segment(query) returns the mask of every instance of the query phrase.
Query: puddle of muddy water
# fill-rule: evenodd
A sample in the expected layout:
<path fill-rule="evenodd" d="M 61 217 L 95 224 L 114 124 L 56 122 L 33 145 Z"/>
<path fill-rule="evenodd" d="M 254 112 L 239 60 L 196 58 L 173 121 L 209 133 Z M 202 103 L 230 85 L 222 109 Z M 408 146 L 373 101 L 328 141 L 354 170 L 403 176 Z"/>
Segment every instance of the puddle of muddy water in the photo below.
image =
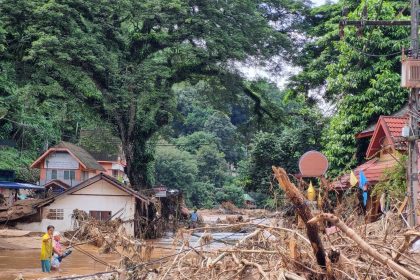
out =
<path fill-rule="evenodd" d="M 97 262 L 85 255 L 75 250 L 73 250 L 72 254 L 65 259 L 63 261 L 61 266 L 62 272 L 53 272 L 50 274 L 41 273 L 40 250 L 36 249 L 30 249 L 28 250 L 0 250 L 0 280 L 13 280 L 21 272 L 25 279 L 34 279 L 58 276 L 66 276 L 78 274 L 89 274 L 106 270 L 105 266 Z M 90 253 L 111 264 L 116 265 L 120 258 L 115 254 L 103 254 L 101 255 L 97 253 L 97 248 L 92 246 L 83 246 L 82 248 Z"/>
<path fill-rule="evenodd" d="M 22 273 L 25 279 L 36 279 L 57 276 L 64 276 L 88 274 L 107 270 L 105 266 L 95 261 L 81 252 L 74 250 L 72 254 L 63 260 L 61 267 L 62 273 L 54 272 L 49 275 L 42 273 L 39 259 L 40 249 L 26 249 L 24 250 L 0 250 L 0 280 L 14 280 L 19 273 Z M 174 237 L 172 233 L 167 233 L 163 238 L 147 241 L 155 246 L 152 255 L 152 259 L 157 259 L 174 253 L 179 246 L 174 247 L 173 243 Z M 217 232 L 219 233 L 211 233 L 214 239 L 210 244 L 203 246 L 203 250 L 209 250 L 222 248 L 227 246 L 224 242 L 234 243 L 244 237 L 248 233 Z M 109 263 L 113 265 L 117 265 L 120 257 L 116 254 L 99 254 L 96 247 L 89 245 L 82 245 L 81 248 Z M 196 233 L 189 239 L 190 246 L 197 246 L 199 239 L 204 233 Z M 223 242 L 216 240 L 223 240 Z"/>

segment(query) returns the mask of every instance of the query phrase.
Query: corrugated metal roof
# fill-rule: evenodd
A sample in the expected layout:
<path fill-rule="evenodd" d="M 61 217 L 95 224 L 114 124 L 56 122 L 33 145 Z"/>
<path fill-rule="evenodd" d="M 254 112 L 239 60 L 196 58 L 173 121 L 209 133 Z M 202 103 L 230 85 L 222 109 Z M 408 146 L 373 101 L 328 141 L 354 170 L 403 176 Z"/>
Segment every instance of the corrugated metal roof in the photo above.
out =
<path fill-rule="evenodd" d="M 143 195 L 142 195 L 136 191 L 120 183 L 119 181 L 112 177 L 103 173 L 101 173 L 97 175 L 82 182 L 74 187 L 70 188 L 63 192 L 57 195 L 47 199 L 43 201 L 44 202 L 38 206 L 42 207 L 49 204 L 57 198 L 66 195 L 71 194 L 80 190 L 100 180 L 104 180 L 111 184 L 117 188 L 131 195 L 148 204 L 150 203 L 150 199 Z"/>
<path fill-rule="evenodd" d="M 11 182 L 1 181 L 0 184 L 0 188 L 9 189 L 38 189 L 42 190 L 45 189 L 41 186 L 25 183 Z"/>

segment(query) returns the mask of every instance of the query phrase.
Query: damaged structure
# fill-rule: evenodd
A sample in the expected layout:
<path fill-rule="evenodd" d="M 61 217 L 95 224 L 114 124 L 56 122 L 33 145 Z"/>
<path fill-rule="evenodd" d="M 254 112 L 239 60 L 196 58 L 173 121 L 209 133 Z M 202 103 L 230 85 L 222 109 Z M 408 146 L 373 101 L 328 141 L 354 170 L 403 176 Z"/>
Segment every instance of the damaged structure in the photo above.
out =
<path fill-rule="evenodd" d="M 138 220 L 138 215 L 145 215 L 145 214 L 150 203 L 149 199 L 139 194 L 133 190 L 127 187 L 108 175 L 101 173 L 59 194 L 49 198 L 35 205 L 36 212 L 22 221 L 18 220 L 15 226 L 19 229 L 33 231 L 43 231 L 50 224 L 60 231 L 68 231 L 73 230 L 79 227 L 72 214 L 77 210 L 86 212 L 90 216 L 98 220 L 105 221 L 114 218 L 118 218 L 122 220 L 127 233 L 132 236 L 141 234 L 141 227 L 134 221 Z"/>

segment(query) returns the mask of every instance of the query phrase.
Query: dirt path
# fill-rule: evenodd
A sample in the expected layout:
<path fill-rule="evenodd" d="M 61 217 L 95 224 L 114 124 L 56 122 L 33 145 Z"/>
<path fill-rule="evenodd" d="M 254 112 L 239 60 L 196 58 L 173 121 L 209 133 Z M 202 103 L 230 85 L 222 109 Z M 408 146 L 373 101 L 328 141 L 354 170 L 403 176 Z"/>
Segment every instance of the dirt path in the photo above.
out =
<path fill-rule="evenodd" d="M 0 250 L 15 250 L 36 249 L 40 249 L 41 247 L 41 237 L 12 237 L 4 238 L 0 237 Z"/>

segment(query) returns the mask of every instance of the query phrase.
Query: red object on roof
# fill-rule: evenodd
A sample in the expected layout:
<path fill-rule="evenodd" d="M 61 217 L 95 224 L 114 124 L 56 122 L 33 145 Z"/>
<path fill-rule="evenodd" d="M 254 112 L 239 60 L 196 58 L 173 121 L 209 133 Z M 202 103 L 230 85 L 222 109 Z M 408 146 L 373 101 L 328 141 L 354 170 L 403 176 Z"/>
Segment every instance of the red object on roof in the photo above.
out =
<path fill-rule="evenodd" d="M 353 171 L 355 175 L 359 181 L 359 172 L 363 170 L 363 172 L 368 181 L 368 185 L 373 185 L 379 182 L 383 175 L 385 170 L 389 169 L 398 164 L 396 159 L 392 158 L 385 160 L 381 160 L 378 158 L 374 158 L 363 164 L 359 166 Z M 344 190 L 350 187 L 350 174 L 345 174 L 339 178 L 331 184 L 331 188 L 337 190 Z M 357 187 L 359 186 L 354 186 Z"/>
<path fill-rule="evenodd" d="M 368 148 L 366 155 L 368 158 L 373 156 L 382 149 L 387 146 L 394 150 L 405 150 L 407 145 L 396 145 L 397 139 L 401 137 L 401 133 L 403 128 L 408 122 L 408 117 L 403 117 L 380 116 L 374 130 L 373 135 Z"/>

